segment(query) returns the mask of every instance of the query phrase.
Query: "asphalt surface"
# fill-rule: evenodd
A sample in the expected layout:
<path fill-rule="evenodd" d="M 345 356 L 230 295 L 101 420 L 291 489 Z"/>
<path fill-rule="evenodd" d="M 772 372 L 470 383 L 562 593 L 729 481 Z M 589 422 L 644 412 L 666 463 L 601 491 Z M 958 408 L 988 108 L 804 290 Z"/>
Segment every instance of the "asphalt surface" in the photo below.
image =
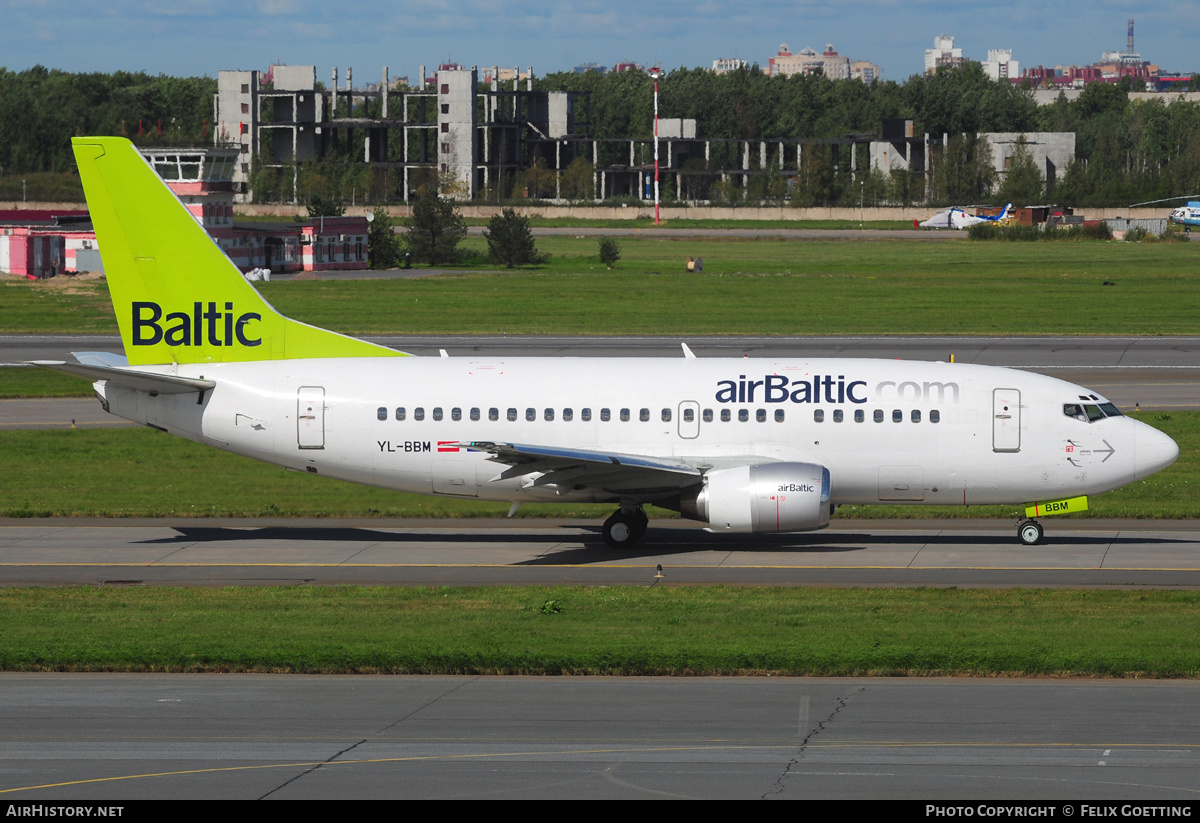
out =
<path fill-rule="evenodd" d="M 1200 682 L 807 678 L 546 678 L 206 675 L 2 674 L 5 709 L 0 715 L 0 793 L 10 816 L 31 815 L 30 805 L 114 804 L 137 799 L 534 799 L 887 799 L 890 813 L 928 818 L 925 803 L 969 805 L 972 817 L 1014 816 L 1013 805 L 1039 817 L 1089 816 L 1083 805 L 1142 803 L 1195 810 Z"/>
<path fill-rule="evenodd" d="M 604 546 L 598 521 L 529 519 L 371 520 L 291 519 L 186 519 L 141 520 L 81 519 L 0 519 L 0 585 L 90 585 L 113 586 L 176 585 L 611 585 L 664 586 L 720 583 L 736 585 L 1087 587 L 1200 589 L 1200 522 L 1045 519 L 1046 540 L 1036 548 L 1020 545 L 1013 520 L 834 521 L 827 531 L 788 535 L 713 535 L 692 521 L 654 520 L 640 545 L 619 553 Z"/>

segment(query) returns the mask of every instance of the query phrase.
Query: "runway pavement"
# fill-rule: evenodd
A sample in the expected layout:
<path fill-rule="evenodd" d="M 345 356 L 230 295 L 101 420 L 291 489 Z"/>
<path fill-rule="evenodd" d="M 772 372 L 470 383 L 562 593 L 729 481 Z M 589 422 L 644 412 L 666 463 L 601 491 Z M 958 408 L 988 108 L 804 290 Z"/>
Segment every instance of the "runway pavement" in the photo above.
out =
<path fill-rule="evenodd" d="M 1200 521 L 1043 520 L 1047 536 L 1042 546 L 1026 547 L 1017 542 L 1014 520 L 835 521 L 827 531 L 794 535 L 712 535 L 691 521 L 655 520 L 638 548 L 619 552 L 608 549 L 600 538 L 600 522 L 556 520 L 465 520 L 206 519 L 202 520 L 0 519 L 0 585 L 430 585 L 518 585 L 535 584 L 664 586 L 710 583 L 742 585 L 965 586 L 1043 586 L 1200 588 Z"/>
<path fill-rule="evenodd" d="M 1198 681 L 1140 681 L 878 678 L 544 678 L 212 675 L 1 674 L 6 709 L 0 715 L 0 794 L 11 817 L 36 804 L 120 803 L 128 800 L 445 798 L 510 799 L 888 799 L 892 814 L 928 816 L 924 803 L 969 802 L 972 817 L 1006 817 L 1003 808 L 1041 809 L 1021 815 L 1054 818 L 1088 816 L 1080 805 L 1108 801 L 1177 809 L 1176 814 L 1141 812 L 1142 817 L 1192 816 L 1197 799 L 1196 762 L 1200 749 L 1195 718 L 1200 692 Z"/>

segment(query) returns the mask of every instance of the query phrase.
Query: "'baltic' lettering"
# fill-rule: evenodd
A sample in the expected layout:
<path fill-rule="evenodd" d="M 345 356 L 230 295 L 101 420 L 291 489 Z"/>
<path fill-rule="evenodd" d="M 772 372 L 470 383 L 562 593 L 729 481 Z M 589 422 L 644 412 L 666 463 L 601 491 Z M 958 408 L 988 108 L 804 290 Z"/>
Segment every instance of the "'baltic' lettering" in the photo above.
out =
<path fill-rule="evenodd" d="M 233 346 L 235 340 L 242 346 L 253 347 L 261 345 L 261 337 L 249 337 L 246 326 L 252 321 L 261 321 L 261 315 L 254 312 L 247 312 L 235 317 L 233 302 L 224 302 L 224 310 L 218 310 L 216 302 L 210 300 L 206 305 L 200 302 L 193 303 L 192 313 L 170 312 L 164 316 L 162 307 L 157 303 L 146 301 L 133 301 L 132 306 L 132 341 L 134 346 L 151 346 L 163 343 L 171 347 L 186 346 Z"/>

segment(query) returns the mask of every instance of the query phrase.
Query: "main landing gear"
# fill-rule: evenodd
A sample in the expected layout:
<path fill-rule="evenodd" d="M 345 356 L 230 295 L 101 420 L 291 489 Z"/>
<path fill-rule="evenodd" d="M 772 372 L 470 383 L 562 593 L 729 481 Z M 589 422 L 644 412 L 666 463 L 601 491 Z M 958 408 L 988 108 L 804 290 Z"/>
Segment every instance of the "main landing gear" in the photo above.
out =
<path fill-rule="evenodd" d="M 648 517 L 640 506 L 633 508 L 623 508 L 618 510 L 603 523 L 603 536 L 606 543 L 610 548 L 619 549 L 628 548 L 636 544 L 644 534 L 648 525 Z"/>
<path fill-rule="evenodd" d="M 1027 519 L 1019 524 L 1017 531 L 1018 537 L 1023 544 L 1029 546 L 1037 545 L 1041 542 L 1044 531 L 1040 523 L 1031 519 Z"/>

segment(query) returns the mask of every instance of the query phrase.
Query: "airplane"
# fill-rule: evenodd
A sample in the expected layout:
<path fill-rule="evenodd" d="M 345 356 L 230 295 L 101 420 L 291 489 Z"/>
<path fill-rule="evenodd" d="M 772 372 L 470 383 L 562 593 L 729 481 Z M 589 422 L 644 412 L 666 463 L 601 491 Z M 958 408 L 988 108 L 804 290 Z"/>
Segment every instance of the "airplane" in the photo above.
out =
<path fill-rule="evenodd" d="M 925 221 L 920 223 L 919 227 L 934 228 L 953 228 L 961 230 L 977 224 L 991 222 L 1005 223 L 1009 218 L 1012 203 L 1008 203 L 999 215 L 993 216 L 979 216 L 966 213 L 963 209 L 955 207 L 942 211 Z"/>
<path fill-rule="evenodd" d="M 72 145 L 100 246 L 125 353 L 76 353 L 79 362 L 39 361 L 38 365 L 89 378 L 105 411 L 161 431 L 302 472 L 405 491 L 512 503 L 550 501 L 616 503 L 602 530 L 612 548 L 632 548 L 647 530 L 647 503 L 673 510 L 719 533 L 801 532 L 825 528 L 838 504 L 1020 504 L 1035 501 L 1032 515 L 1018 525 L 1018 538 L 1029 546 L 1042 540 L 1041 513 L 1076 509 L 1077 497 L 1105 492 L 1153 474 L 1176 460 L 1179 448 L 1167 435 L 1129 417 L 1090 389 L 1039 374 L 959 363 L 793 357 L 753 359 L 697 358 L 684 343 L 679 358 L 512 358 L 500 356 L 417 357 L 285 318 L 264 300 L 126 139 L 77 136 Z"/>

